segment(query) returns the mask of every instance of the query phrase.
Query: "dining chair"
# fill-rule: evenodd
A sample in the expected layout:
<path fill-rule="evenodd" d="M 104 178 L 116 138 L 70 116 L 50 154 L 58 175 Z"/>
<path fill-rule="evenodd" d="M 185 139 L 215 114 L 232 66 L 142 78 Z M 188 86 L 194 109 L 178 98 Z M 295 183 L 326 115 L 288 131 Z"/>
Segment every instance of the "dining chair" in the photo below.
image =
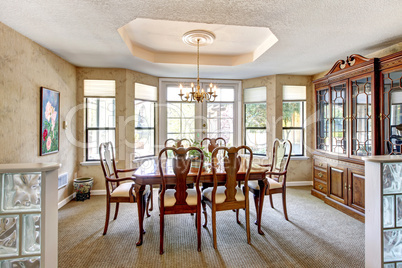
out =
<path fill-rule="evenodd" d="M 162 179 L 162 188 L 159 197 L 160 221 L 160 254 L 163 254 L 164 250 L 164 216 L 170 214 L 175 214 L 196 213 L 196 222 L 198 247 L 198 251 L 201 251 L 201 193 L 199 185 L 203 164 L 204 156 L 200 148 L 194 147 L 182 148 L 166 147 L 160 151 L 158 158 L 159 169 Z M 191 164 L 191 160 L 188 154 L 191 151 L 197 151 L 200 153 L 201 163 L 197 173 L 195 183 L 196 187 L 192 189 L 188 188 L 187 183 L 186 183 Z M 166 164 L 168 160 L 164 161 L 165 165 L 163 166 L 161 161 L 163 153 L 170 150 L 174 152 L 174 156 L 171 161 L 174 174 L 174 178 L 166 174 Z M 175 185 L 174 189 L 168 189 L 166 185 L 174 183 Z"/>
<path fill-rule="evenodd" d="M 206 204 L 210 207 L 212 215 L 213 243 L 214 248 L 217 249 L 216 224 L 216 211 L 232 210 L 236 210 L 237 223 L 240 223 L 238 216 L 239 209 L 245 209 L 246 226 L 247 234 L 247 241 L 250 245 L 250 229 L 249 218 L 248 183 L 253 157 L 252 150 L 248 147 L 243 145 L 238 147 L 218 147 L 213 150 L 212 155 L 212 164 L 213 186 L 202 191 L 202 204 L 205 217 L 205 222 L 203 226 L 207 227 L 207 219 Z M 249 151 L 250 157 L 248 162 L 242 161 L 246 164 L 244 177 L 245 184 L 243 192 L 237 185 L 237 179 L 239 170 L 241 166 L 241 158 L 238 152 L 243 149 Z M 224 186 L 218 186 L 217 176 L 218 162 L 217 155 L 219 151 L 224 151 L 226 154 L 222 160 L 223 164 L 223 168 L 226 173 L 225 178 L 226 181 Z"/>
<path fill-rule="evenodd" d="M 272 208 L 274 208 L 272 197 L 273 194 L 282 193 L 283 212 L 286 220 L 289 221 L 286 206 L 286 179 L 288 166 L 291 156 L 292 148 L 292 144 L 289 140 L 285 140 L 275 139 L 273 144 L 272 155 L 272 160 L 271 164 L 263 165 L 259 165 L 261 166 L 269 168 L 266 174 L 266 178 L 264 181 L 264 187 L 266 187 L 265 195 L 269 195 L 270 203 Z M 257 181 L 249 181 L 248 184 L 250 190 L 254 196 L 254 201 L 256 209 L 257 221 L 261 220 L 258 214 L 259 202 L 260 186 Z"/>
<path fill-rule="evenodd" d="M 99 150 L 101 166 L 104 174 L 106 186 L 106 217 L 103 235 L 106 235 L 108 229 L 111 203 L 116 203 L 113 221 L 117 219 L 120 203 L 135 203 L 138 199 L 135 192 L 135 177 L 128 177 L 120 178 L 118 173 L 132 172 L 137 169 L 117 169 L 114 155 L 114 151 L 112 142 L 100 143 Z M 146 212 L 148 217 L 150 216 L 148 208 L 149 200 L 151 196 L 152 187 L 147 185 L 142 197 L 143 199 L 144 208 L 146 207 Z M 142 221 L 144 217 L 145 209 L 142 210 L 142 215 L 138 215 L 140 221 Z M 129 183 L 121 183 L 127 181 Z"/>
<path fill-rule="evenodd" d="M 172 147 L 176 148 L 185 147 L 190 147 L 192 143 L 191 142 L 189 139 L 185 138 L 181 139 L 176 139 L 170 138 L 166 140 L 165 139 L 164 147 Z M 166 157 L 167 159 L 168 157 L 167 152 L 165 153 Z"/>
<path fill-rule="evenodd" d="M 203 139 L 200 144 L 201 146 L 202 147 L 207 148 L 209 152 L 212 152 L 216 148 L 220 146 L 222 146 L 226 147 L 226 141 L 225 139 L 221 137 L 215 138 L 209 138 L 207 137 Z"/>

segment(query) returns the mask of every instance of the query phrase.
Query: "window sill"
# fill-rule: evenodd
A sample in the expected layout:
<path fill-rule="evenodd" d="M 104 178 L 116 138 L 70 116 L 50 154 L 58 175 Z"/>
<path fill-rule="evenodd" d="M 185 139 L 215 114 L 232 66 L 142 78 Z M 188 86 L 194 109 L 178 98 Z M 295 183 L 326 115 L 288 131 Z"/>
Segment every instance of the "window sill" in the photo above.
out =
<path fill-rule="evenodd" d="M 310 157 L 304 156 L 292 156 L 290 160 L 291 162 L 292 160 L 301 161 L 310 160 Z"/>
<path fill-rule="evenodd" d="M 80 165 L 83 166 L 98 166 L 102 165 L 100 163 L 100 161 L 83 161 L 85 162 L 80 162 Z M 116 161 L 116 165 L 118 162 L 119 161 Z"/>

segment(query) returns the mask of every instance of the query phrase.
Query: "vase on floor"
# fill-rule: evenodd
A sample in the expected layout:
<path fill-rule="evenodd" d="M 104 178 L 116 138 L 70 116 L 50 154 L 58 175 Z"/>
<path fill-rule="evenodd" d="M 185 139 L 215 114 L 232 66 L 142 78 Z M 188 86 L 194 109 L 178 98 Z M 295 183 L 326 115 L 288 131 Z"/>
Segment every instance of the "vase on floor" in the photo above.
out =
<path fill-rule="evenodd" d="M 83 178 L 78 178 L 74 179 L 74 190 L 76 193 L 76 201 L 83 201 L 87 199 L 90 199 L 90 191 L 92 187 L 93 183 L 93 178 L 91 177 L 81 177 Z"/>

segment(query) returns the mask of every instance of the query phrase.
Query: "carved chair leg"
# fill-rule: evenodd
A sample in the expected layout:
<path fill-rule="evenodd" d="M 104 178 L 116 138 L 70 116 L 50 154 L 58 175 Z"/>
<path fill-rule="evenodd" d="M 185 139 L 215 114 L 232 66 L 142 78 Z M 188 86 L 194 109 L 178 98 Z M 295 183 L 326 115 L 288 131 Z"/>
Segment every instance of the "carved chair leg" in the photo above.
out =
<path fill-rule="evenodd" d="M 154 186 L 150 185 L 150 198 L 149 196 L 151 203 L 151 207 L 150 205 L 149 211 L 152 211 L 153 209 L 153 187 Z"/>
<path fill-rule="evenodd" d="M 147 199 L 146 204 L 146 213 L 147 217 L 150 217 L 151 215 L 150 216 L 149 212 L 151 209 L 149 208 L 150 202 L 150 198 L 152 201 L 152 190 L 148 195 L 146 199 Z"/>
<path fill-rule="evenodd" d="M 104 230 L 103 235 L 106 235 L 108 228 L 109 221 L 110 211 L 110 203 L 107 199 L 106 203 L 107 201 L 106 208 L 106 217 Z"/>
<path fill-rule="evenodd" d="M 119 202 L 117 202 L 115 208 L 115 214 L 113 220 L 116 220 L 118 215 L 119 209 Z"/>
<path fill-rule="evenodd" d="M 287 213 L 286 204 L 286 190 L 284 189 L 282 193 L 282 195 L 283 209 L 284 215 L 286 220 L 289 221 Z"/>
<path fill-rule="evenodd" d="M 204 202 L 202 202 L 203 212 L 205 220 L 203 227 L 206 228 L 207 226 L 207 218 L 206 203 Z"/>
<path fill-rule="evenodd" d="M 197 227 L 197 242 L 198 250 L 200 253 L 201 249 L 201 208 L 202 207 L 198 206 L 196 215 L 197 225 L 196 223 Z"/>
<path fill-rule="evenodd" d="M 259 195 L 258 193 L 254 193 L 253 197 L 254 199 L 255 208 L 256 212 L 256 219 L 255 223 L 256 225 L 258 224 L 259 212 Z"/>
<path fill-rule="evenodd" d="M 270 203 L 272 208 L 274 208 L 272 196 L 272 194 L 269 194 Z"/>
<path fill-rule="evenodd" d="M 216 210 L 215 212 L 213 208 L 212 211 L 212 220 L 213 236 L 213 245 L 214 249 L 217 249 L 217 242 L 216 225 Z"/>
<path fill-rule="evenodd" d="M 162 255 L 164 252 L 163 248 L 164 240 L 164 211 L 162 210 L 160 214 L 160 254 Z"/>
<path fill-rule="evenodd" d="M 238 224 L 242 224 L 241 223 L 239 219 L 239 209 L 236 209 L 236 220 Z"/>

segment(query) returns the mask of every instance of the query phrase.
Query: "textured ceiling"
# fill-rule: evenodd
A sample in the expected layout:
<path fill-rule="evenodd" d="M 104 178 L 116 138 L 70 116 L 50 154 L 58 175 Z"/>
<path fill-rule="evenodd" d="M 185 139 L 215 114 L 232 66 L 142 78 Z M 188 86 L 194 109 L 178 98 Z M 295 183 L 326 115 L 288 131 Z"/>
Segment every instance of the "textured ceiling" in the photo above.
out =
<path fill-rule="evenodd" d="M 275 34 L 279 41 L 254 62 L 231 67 L 213 66 L 200 66 L 200 78 L 217 78 L 240 79 L 276 74 L 297 74 L 310 75 L 330 69 L 336 61 L 354 53 L 365 55 L 402 41 L 402 0 L 396 0 L 299 0 L 168 0 L 153 1 L 125 0 L 115 0 L 111 1 L 99 0 L 44 0 L 16 1 L 0 0 L 0 21 L 77 66 L 126 68 L 160 77 L 194 77 L 197 73 L 194 65 L 163 64 L 148 62 L 132 55 L 117 31 L 121 27 L 136 18 L 140 18 L 259 27 L 267 27 Z"/>

